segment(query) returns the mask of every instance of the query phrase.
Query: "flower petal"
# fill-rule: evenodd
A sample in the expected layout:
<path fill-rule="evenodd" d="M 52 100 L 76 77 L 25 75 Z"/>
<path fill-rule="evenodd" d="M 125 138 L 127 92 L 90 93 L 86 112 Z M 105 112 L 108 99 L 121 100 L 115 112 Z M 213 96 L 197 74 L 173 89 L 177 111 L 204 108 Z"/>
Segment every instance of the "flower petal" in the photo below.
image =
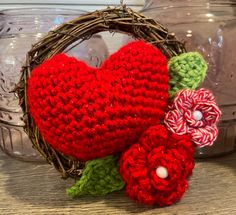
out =
<path fill-rule="evenodd" d="M 195 93 L 195 91 L 187 89 L 183 90 L 181 90 L 176 96 L 173 102 L 172 109 L 175 109 L 178 110 L 182 115 L 186 110 L 191 109 L 192 109 Z"/>
<path fill-rule="evenodd" d="M 186 134 L 188 131 L 188 129 L 185 121 L 183 117 L 178 110 L 172 110 L 168 112 L 165 117 L 164 122 L 168 130 L 169 130 L 173 133 L 180 135 Z"/>
<path fill-rule="evenodd" d="M 136 180 L 136 178 L 143 178 L 147 177 L 147 173 L 146 154 L 145 150 L 137 144 L 133 144 L 127 151 L 125 151 L 121 157 L 119 162 L 122 163 L 122 164 L 119 169 L 120 173 L 122 172 L 122 176 L 124 180 L 125 181 L 130 181 L 132 182 Z M 131 166 L 132 168 L 132 172 L 128 171 L 127 171 Z"/>
<path fill-rule="evenodd" d="M 190 129 L 189 132 L 192 138 L 192 140 L 198 147 L 211 146 L 214 142 L 216 139 L 218 134 L 218 130 L 216 125 L 209 126 L 207 125 L 206 127 L 202 128 L 194 129 Z"/>
<path fill-rule="evenodd" d="M 147 151 L 150 151 L 159 146 L 166 146 L 168 143 L 169 133 L 167 129 L 162 125 L 157 125 L 149 128 L 143 133 L 139 141 L 140 145 Z"/>
<path fill-rule="evenodd" d="M 197 95 L 197 99 L 200 100 L 206 100 L 211 102 L 215 102 L 215 98 L 213 94 L 211 93 L 212 92 L 206 89 L 202 88 L 196 91 Z"/>

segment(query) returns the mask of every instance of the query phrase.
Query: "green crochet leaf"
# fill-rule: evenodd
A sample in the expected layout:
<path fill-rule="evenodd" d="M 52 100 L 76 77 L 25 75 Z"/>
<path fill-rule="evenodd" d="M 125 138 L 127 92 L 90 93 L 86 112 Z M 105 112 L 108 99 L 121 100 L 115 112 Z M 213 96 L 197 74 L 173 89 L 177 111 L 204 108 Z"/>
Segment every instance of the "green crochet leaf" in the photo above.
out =
<path fill-rule="evenodd" d="M 202 55 L 197 52 L 187 52 L 189 53 L 184 53 L 178 56 L 171 58 L 168 63 L 168 67 L 170 78 L 170 79 L 169 83 L 170 87 L 169 91 L 170 97 L 174 97 L 178 91 L 179 91 L 183 89 L 195 89 L 202 83 L 205 78 L 207 69 L 207 63 L 202 56 Z"/>
<path fill-rule="evenodd" d="M 80 180 L 77 181 L 76 184 L 69 189 L 67 189 L 67 194 L 72 197 L 76 197 L 84 195 L 105 195 L 109 193 L 117 190 L 121 190 L 124 186 L 124 183 L 118 171 L 118 157 L 110 156 L 100 159 L 91 160 L 86 162 L 85 168 Z"/>

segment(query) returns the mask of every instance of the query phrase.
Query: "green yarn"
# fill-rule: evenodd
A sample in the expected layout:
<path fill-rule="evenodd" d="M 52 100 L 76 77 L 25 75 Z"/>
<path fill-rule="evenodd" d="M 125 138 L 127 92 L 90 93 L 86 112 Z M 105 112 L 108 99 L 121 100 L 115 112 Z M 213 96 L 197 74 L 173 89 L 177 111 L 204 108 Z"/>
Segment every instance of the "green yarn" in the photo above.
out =
<path fill-rule="evenodd" d="M 168 63 L 168 67 L 169 71 L 170 79 L 169 83 L 170 87 L 169 91 L 170 97 L 174 97 L 177 92 L 183 89 L 196 89 L 203 81 L 206 75 L 207 68 L 207 64 L 202 55 L 197 52 L 187 52 L 189 53 L 184 53 L 178 56 L 171 58 Z"/>
<path fill-rule="evenodd" d="M 105 195 L 109 193 L 117 190 L 121 190 L 124 186 L 124 183 L 118 171 L 118 157 L 110 156 L 100 159 L 91 160 L 86 162 L 85 168 L 81 177 L 75 184 L 75 185 L 68 189 L 67 190 L 67 194 L 72 197 L 76 197 L 84 195 Z"/>

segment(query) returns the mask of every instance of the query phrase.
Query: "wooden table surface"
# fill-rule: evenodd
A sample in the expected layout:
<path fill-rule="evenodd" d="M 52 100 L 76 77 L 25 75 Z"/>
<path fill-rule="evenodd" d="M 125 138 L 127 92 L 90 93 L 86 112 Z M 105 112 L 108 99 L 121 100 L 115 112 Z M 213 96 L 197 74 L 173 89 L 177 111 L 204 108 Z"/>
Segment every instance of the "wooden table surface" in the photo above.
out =
<path fill-rule="evenodd" d="M 178 214 L 183 215 L 210 214 L 214 215 L 219 214 L 231 215 L 236 215 L 236 153 L 224 157 L 197 161 L 194 173 L 190 181 L 190 187 L 182 200 L 176 204 L 172 206 L 164 208 L 157 208 L 140 205 L 124 196 L 124 191 L 117 192 L 104 197 L 84 197 L 79 199 L 73 200 L 66 196 L 65 189 L 73 184 L 73 180 L 62 180 L 57 172 L 49 164 L 30 163 L 19 161 L 9 157 L 0 152 L 0 215 L 17 214 L 43 214 L 47 215 L 68 214 L 80 214 L 78 215 L 89 214 L 136 214 Z"/>

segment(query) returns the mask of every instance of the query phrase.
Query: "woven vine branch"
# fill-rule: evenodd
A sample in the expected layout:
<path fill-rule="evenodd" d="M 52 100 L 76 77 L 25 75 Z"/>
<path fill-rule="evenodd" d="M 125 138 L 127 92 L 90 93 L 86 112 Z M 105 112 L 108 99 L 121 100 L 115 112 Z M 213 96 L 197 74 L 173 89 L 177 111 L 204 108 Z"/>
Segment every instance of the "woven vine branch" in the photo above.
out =
<path fill-rule="evenodd" d="M 75 42 L 80 43 L 88 39 L 93 35 L 100 32 L 107 31 L 112 33 L 117 32 L 130 35 L 137 39 L 141 39 L 154 45 L 160 49 L 168 58 L 178 55 L 186 51 L 183 43 L 179 42 L 173 34 L 170 34 L 166 28 L 158 22 L 134 11 L 124 5 L 116 8 L 108 8 L 83 15 L 67 23 L 63 24 L 54 30 L 50 32 L 39 41 L 33 45 L 31 49 L 27 54 L 25 65 L 21 69 L 22 74 L 20 80 L 15 89 L 18 94 L 21 107 L 23 109 L 25 125 L 25 130 L 32 141 L 33 147 L 41 153 L 43 157 L 60 172 L 63 178 L 73 177 L 74 178 L 78 178 L 82 174 L 84 163 L 67 156 L 65 156 L 51 148 L 44 140 L 30 115 L 29 116 L 27 101 L 27 81 L 33 69 L 47 59 L 63 51 Z"/>

